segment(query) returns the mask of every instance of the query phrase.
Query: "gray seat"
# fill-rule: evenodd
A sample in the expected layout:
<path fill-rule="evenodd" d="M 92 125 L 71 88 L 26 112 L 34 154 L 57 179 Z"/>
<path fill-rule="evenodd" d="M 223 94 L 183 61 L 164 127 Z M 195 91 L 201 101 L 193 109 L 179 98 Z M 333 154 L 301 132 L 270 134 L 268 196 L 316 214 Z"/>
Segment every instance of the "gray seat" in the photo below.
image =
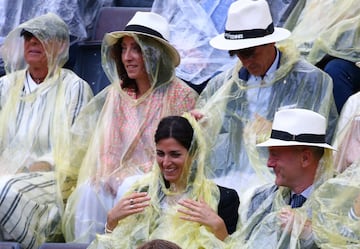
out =
<path fill-rule="evenodd" d="M 114 0 L 115 6 L 133 7 L 146 7 L 151 8 L 153 4 L 154 0 Z"/>
<path fill-rule="evenodd" d="M 103 40 L 104 34 L 110 32 L 123 30 L 128 22 L 134 15 L 138 11 L 143 11 L 147 12 L 151 11 L 151 8 L 129 7 L 102 7 L 100 10 L 96 20 L 94 31 L 92 36 L 92 40 Z"/>
<path fill-rule="evenodd" d="M 88 246 L 88 244 L 84 243 L 44 243 L 38 248 L 41 249 L 86 249 Z"/>
<path fill-rule="evenodd" d="M 21 245 L 19 243 L 15 242 L 0 242 L 0 249 L 22 249 Z"/>

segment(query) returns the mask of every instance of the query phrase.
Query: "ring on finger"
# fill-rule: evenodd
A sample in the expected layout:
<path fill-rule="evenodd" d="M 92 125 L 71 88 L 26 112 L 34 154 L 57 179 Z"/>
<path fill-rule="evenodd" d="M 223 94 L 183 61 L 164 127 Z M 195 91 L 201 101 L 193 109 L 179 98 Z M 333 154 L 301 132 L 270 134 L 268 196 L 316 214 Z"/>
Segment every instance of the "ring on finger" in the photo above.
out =
<path fill-rule="evenodd" d="M 132 203 L 130 206 L 130 209 L 133 209 L 134 207 L 134 205 Z"/>
<path fill-rule="evenodd" d="M 134 200 L 132 199 L 130 199 L 130 205 L 133 205 L 134 204 Z"/>

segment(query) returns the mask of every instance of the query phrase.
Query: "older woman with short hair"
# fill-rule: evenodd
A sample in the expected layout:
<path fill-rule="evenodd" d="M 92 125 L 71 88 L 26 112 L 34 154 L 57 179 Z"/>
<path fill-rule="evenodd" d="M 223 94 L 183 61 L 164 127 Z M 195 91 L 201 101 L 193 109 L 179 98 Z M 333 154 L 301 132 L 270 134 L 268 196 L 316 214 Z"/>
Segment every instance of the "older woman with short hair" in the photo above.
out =
<path fill-rule="evenodd" d="M 7 74 L 0 79 L 0 193 L 0 220 L 1 240 L 17 241 L 25 248 L 37 248 L 42 242 L 50 240 L 61 233 L 60 222 L 64 204 L 73 186 L 76 182 L 78 168 L 71 164 L 71 129 L 81 110 L 93 96 L 91 89 L 87 83 L 70 70 L 62 68 L 68 58 L 69 42 L 69 33 L 68 28 L 64 21 L 55 14 L 49 13 L 30 20 L 20 25 L 8 34 L 4 42 L 2 53 Z"/>

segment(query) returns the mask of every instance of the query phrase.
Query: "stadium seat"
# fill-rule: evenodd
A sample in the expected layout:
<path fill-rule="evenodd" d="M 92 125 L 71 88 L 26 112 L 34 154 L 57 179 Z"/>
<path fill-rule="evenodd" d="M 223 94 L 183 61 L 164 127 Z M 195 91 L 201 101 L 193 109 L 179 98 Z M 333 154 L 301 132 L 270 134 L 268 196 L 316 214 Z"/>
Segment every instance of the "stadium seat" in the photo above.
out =
<path fill-rule="evenodd" d="M 15 242 L 0 242 L 0 249 L 22 249 L 21 245 L 19 243 Z"/>
<path fill-rule="evenodd" d="M 100 9 L 100 10 L 96 20 L 95 26 L 93 31 L 92 40 L 102 40 L 104 34 L 110 32 L 119 30 L 123 30 L 128 22 L 133 16 L 137 11 L 151 11 L 151 8 L 127 7 L 104 7 Z"/>
<path fill-rule="evenodd" d="M 88 246 L 88 244 L 84 243 L 44 243 L 38 248 L 41 249 L 86 249 Z"/>

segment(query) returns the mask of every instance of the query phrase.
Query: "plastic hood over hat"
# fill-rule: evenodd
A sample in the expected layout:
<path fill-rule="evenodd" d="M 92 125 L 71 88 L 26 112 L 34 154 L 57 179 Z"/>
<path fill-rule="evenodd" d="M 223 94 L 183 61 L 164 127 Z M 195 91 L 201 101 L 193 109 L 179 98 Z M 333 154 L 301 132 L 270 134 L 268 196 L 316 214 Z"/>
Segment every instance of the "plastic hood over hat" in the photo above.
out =
<path fill-rule="evenodd" d="M 153 239 L 164 239 L 174 242 L 183 248 L 195 249 L 200 248 L 223 248 L 223 242 L 217 239 L 213 233 L 204 226 L 199 223 L 181 220 L 177 211 L 181 207 L 177 203 L 180 199 L 187 198 L 195 200 L 203 199 L 210 207 L 216 211 L 220 196 L 218 188 L 212 181 L 207 180 L 204 174 L 204 167 L 207 150 L 206 142 L 202 136 L 200 127 L 194 119 L 189 114 L 185 115 L 191 124 L 194 130 L 193 141 L 188 153 L 193 157 L 186 176 L 187 180 L 187 186 L 183 193 L 176 193 L 165 187 L 165 183 L 158 164 L 154 164 L 152 172 L 150 173 L 133 185 L 127 195 L 135 191 L 147 192 L 151 198 L 149 207 L 146 207 L 144 211 L 138 214 L 131 215 L 121 220 L 117 226 L 111 234 L 98 235 L 96 240 L 88 248 L 135 248 L 146 241 Z"/>
<path fill-rule="evenodd" d="M 91 134 L 95 133 L 93 137 L 97 142 L 92 141 L 89 154 L 85 161 L 91 158 L 86 167 L 85 179 L 89 174 L 94 174 L 93 170 L 103 168 L 97 172 L 97 177 L 110 177 L 118 168 L 120 163 L 124 169 L 124 176 L 148 172 L 154 159 L 153 142 L 153 135 L 158 123 L 163 116 L 181 114 L 185 111 L 192 109 L 197 98 L 197 94 L 176 77 L 174 73 L 175 69 L 170 61 L 170 57 L 166 56 L 166 50 L 162 49 L 161 44 L 154 39 L 145 36 L 133 34 L 133 38 L 137 41 L 141 48 L 145 65 L 152 87 L 138 99 L 130 96 L 128 92 L 120 87 L 121 81 L 116 68 L 116 63 L 110 54 L 113 44 L 109 45 L 105 38 L 102 47 L 102 63 L 104 70 L 112 84 L 98 94 L 82 116 L 84 123 L 80 121 L 77 125 L 79 133 L 85 136 L 81 143 L 89 137 L 83 133 L 89 125 L 90 119 L 90 126 L 97 125 L 96 129 L 90 129 Z M 108 146 L 112 147 L 111 152 L 106 152 Z M 108 136 L 113 137 L 114 141 L 108 141 Z M 118 34 L 120 40 L 124 35 Z M 102 162 L 95 163 L 100 158 Z"/>
<path fill-rule="evenodd" d="M 65 23 L 55 14 L 50 13 L 30 20 L 22 24 L 8 35 L 2 48 L 7 72 L 4 80 L 11 82 L 10 92 L 10 96 L 2 96 L 1 103 L 1 118 L 0 133 L 2 138 L 0 143 L 4 157 L 4 148 L 10 149 L 9 143 L 15 144 L 16 139 L 13 137 L 17 132 L 16 125 L 8 125 L 12 122 L 15 124 L 18 105 L 21 101 L 30 102 L 34 102 L 42 96 L 45 98 L 43 104 L 37 111 L 32 114 L 33 123 L 26 128 L 28 137 L 29 144 L 23 141 L 17 144 L 13 152 L 8 151 L 11 160 L 19 166 L 13 167 L 2 163 L 2 172 L 14 173 L 21 167 L 21 163 L 26 159 L 27 153 L 31 153 L 32 149 L 36 148 L 37 143 L 31 140 L 41 137 L 38 133 L 47 132 L 48 128 L 44 130 L 39 130 L 43 121 L 48 120 L 50 113 L 56 121 L 52 123 L 53 131 L 49 133 L 56 136 L 57 140 L 51 142 L 51 147 L 57 152 L 59 157 L 63 152 L 62 157 L 57 159 L 61 161 L 66 158 L 67 153 L 65 144 L 69 143 L 70 135 L 70 128 L 82 106 L 71 106 L 69 102 L 70 94 L 71 88 L 84 87 L 84 98 L 82 104 L 86 103 L 92 95 L 91 90 L 84 81 L 79 79 L 73 72 L 61 69 L 68 57 L 69 40 L 68 39 L 68 30 Z M 24 60 L 24 39 L 20 34 L 23 29 L 33 33 L 40 41 L 43 45 L 47 54 L 49 72 L 43 83 L 42 82 L 36 90 L 25 96 L 19 96 L 24 86 L 25 75 L 24 70 L 28 67 Z M 67 103 L 70 105 L 66 107 L 62 104 L 55 105 L 56 103 Z M 14 155 L 21 154 L 16 151 L 22 151 L 21 155 L 21 159 Z M 35 152 L 40 155 L 48 150 Z M 75 85 L 74 81 L 82 81 Z M 64 163 L 56 163 L 59 167 Z M 49 138 L 50 142 L 54 136 Z"/>
<path fill-rule="evenodd" d="M 79 120 L 75 125 L 76 142 L 80 150 L 76 153 L 78 160 L 82 165 L 79 175 L 78 188 L 67 205 L 67 215 L 64 227 L 67 241 L 74 240 L 74 218 L 78 203 L 81 198 L 81 187 L 88 183 L 95 188 L 98 194 L 100 189 L 105 189 L 106 194 L 110 194 L 116 196 L 118 188 L 128 176 L 141 175 L 150 171 L 155 159 L 155 153 L 154 134 L 158 124 L 162 117 L 170 115 L 179 115 L 194 108 L 198 94 L 182 81 L 175 77 L 175 69 L 166 51 L 161 44 L 154 39 L 143 35 L 126 34 L 133 37 L 140 47 L 142 52 L 145 65 L 151 84 L 151 88 L 138 99 L 131 90 L 120 87 L 121 82 L 116 63 L 112 56 L 112 46 L 105 37 L 102 46 L 102 62 L 103 68 L 111 84 L 98 94 L 86 108 Z M 96 221 L 79 218 L 83 223 L 90 222 L 85 227 L 89 228 L 93 227 Z M 114 32 L 112 36 L 117 36 L 120 40 L 125 34 Z M 93 235 L 88 230 L 83 236 Z M 102 206 L 102 210 L 109 209 Z M 107 186 L 111 186 L 111 192 Z M 116 55 L 121 58 L 120 54 Z"/>
<path fill-rule="evenodd" d="M 112 50 L 113 46 L 114 38 L 120 40 L 126 35 L 132 36 L 141 48 L 145 65 L 146 70 L 148 74 L 153 89 L 162 85 L 169 84 L 175 77 L 175 69 L 174 64 L 171 60 L 172 57 L 166 55 L 169 55 L 168 51 L 165 46 L 164 46 L 154 38 L 145 35 L 131 34 L 125 34 L 121 32 L 113 32 L 109 34 L 106 34 L 103 40 L 102 47 L 102 62 L 103 68 L 105 72 L 111 83 L 116 83 L 117 86 L 120 81 L 118 73 L 116 69 L 116 63 L 112 56 Z M 148 95 L 144 94 L 146 95 L 137 102 L 139 102 Z M 108 39 L 107 37 L 111 37 L 113 39 Z M 118 55 L 119 57 L 122 55 Z"/>
<path fill-rule="evenodd" d="M 8 221 L 1 227 L 13 236 L 19 236 L 18 240 L 24 248 L 37 248 L 45 241 L 52 238 L 59 230 L 60 218 L 63 211 L 63 200 L 66 200 L 76 182 L 79 166 L 71 164 L 72 152 L 70 129 L 84 106 L 93 95 L 91 89 L 87 83 L 70 70 L 61 68 L 67 59 L 69 46 L 68 31 L 65 23 L 56 15 L 50 13 L 30 20 L 9 33 L 2 48 L 7 74 L 0 79 L 0 181 L 2 185 L 13 178 L 23 177 L 27 180 L 11 181 L 22 185 L 21 190 L 28 186 L 32 186 L 26 191 L 18 194 L 17 205 L 10 206 L 13 212 Z M 48 65 L 48 74 L 42 83 L 38 85 L 36 89 L 30 89 L 28 82 L 30 78 L 24 58 L 24 38 L 20 34 L 23 28 L 37 37 L 45 49 Z M 44 161 L 51 166 L 49 171 L 39 171 L 35 173 L 29 173 L 29 167 L 35 163 Z M 35 175 L 38 176 L 35 180 L 47 182 L 43 186 L 28 179 Z M 5 206 L 13 203 L 8 199 L 1 207 L 2 212 L 7 210 Z M 11 191 L 21 191 L 14 186 Z M 30 212 L 24 214 L 24 209 Z"/>
<path fill-rule="evenodd" d="M 9 33 L 2 47 L 1 54 L 5 63 L 5 69 L 8 74 L 20 70 L 25 69 L 27 66 L 24 60 L 24 39 L 21 35 L 21 31 L 25 30 L 31 33 L 40 40 L 46 52 L 48 63 L 48 76 L 52 75 L 64 65 L 68 59 L 69 41 L 69 31 L 67 26 L 61 18 L 52 13 L 49 13 L 32 19 L 22 24 Z"/>
<path fill-rule="evenodd" d="M 267 148 L 259 149 L 255 145 L 266 140 L 270 137 L 271 125 L 275 112 L 282 108 L 304 108 L 320 113 L 328 120 L 327 134 L 327 143 L 331 141 L 338 115 L 334 103 L 332 92 L 332 82 L 329 76 L 305 61 L 300 59 L 296 50 L 291 42 L 282 42 L 278 47 L 281 53 L 279 67 L 272 78 L 263 80 L 260 85 L 248 86 L 246 81 L 239 77 L 239 71 L 242 66 L 240 60 L 233 69 L 217 76 L 210 81 L 200 96 L 197 107 L 205 116 L 201 121 L 208 132 L 209 144 L 212 144 L 211 163 L 206 173 L 220 185 L 236 189 L 244 201 L 244 192 L 261 184 L 273 182 L 273 174 L 266 165 L 267 157 Z M 257 90 L 255 97 L 252 88 Z"/>
<path fill-rule="evenodd" d="M 359 60 L 360 46 L 359 39 L 360 41 L 360 6 L 358 0 L 350 0 L 346 1 L 338 0 L 312 0 L 307 2 L 298 21 L 294 25 L 291 38 L 295 41 L 296 45 L 304 56 L 313 64 L 318 62 L 327 54 L 350 61 L 356 62 Z"/>

